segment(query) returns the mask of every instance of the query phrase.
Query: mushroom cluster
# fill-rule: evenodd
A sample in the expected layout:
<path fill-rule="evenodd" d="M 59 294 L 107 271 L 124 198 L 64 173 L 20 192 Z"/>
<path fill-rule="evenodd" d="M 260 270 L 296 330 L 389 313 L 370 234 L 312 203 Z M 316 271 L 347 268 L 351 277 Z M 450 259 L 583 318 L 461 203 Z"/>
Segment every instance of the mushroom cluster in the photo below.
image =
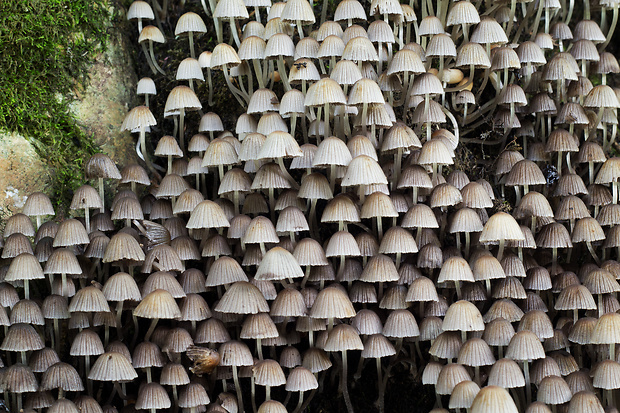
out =
<path fill-rule="evenodd" d="M 614 35 L 620 2 L 609 0 L 596 1 L 593 21 L 588 0 L 578 7 L 571 1 L 450 2 L 344 1 L 313 6 L 308 1 L 212 0 L 186 13 L 161 2 L 134 0 L 126 17 L 137 22 L 143 57 L 154 78 L 141 78 L 137 91 L 145 103 L 130 110 L 120 128 L 139 135 L 136 148 L 146 167 L 135 164 L 120 168 L 105 154 L 96 155 L 85 165 L 90 182 L 73 191 L 72 218 L 55 221 L 53 205 L 44 193 L 30 194 L 22 212 L 7 219 L 0 241 L 0 322 L 2 326 L 0 385 L 8 411 L 114 413 L 134 410 L 204 412 L 304 412 L 338 379 L 337 392 L 349 413 L 358 405 L 349 394 L 351 383 L 374 382 L 376 404 L 365 408 L 385 412 L 385 398 L 399 399 L 393 390 L 396 373 L 435 388 L 434 412 L 617 412 L 620 366 L 615 344 L 620 342 L 620 208 L 618 201 L 620 158 L 614 157 L 620 89 L 609 87 L 607 75 L 620 72 L 616 57 L 605 49 Z M 231 108 L 238 104 L 245 112 L 225 128 L 227 116 L 202 110 L 214 106 L 214 72 L 222 72 Z M 173 69 L 155 54 L 165 41 L 179 43 L 189 56 Z M 159 82 L 176 82 L 157 118 L 150 110 Z M 198 38 L 213 27 L 217 43 L 211 51 L 197 50 Z M 467 165 L 463 152 L 477 159 Z"/>

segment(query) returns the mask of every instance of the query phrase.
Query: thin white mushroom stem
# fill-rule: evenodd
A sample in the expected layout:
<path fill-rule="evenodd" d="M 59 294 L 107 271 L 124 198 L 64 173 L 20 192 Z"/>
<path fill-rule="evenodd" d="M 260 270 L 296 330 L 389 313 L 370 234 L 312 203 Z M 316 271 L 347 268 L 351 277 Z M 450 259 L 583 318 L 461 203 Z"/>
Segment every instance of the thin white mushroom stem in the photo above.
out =
<path fill-rule="evenodd" d="M 192 59 L 195 59 L 195 55 L 193 37 L 193 32 L 189 30 L 188 35 L 189 41 L 190 55 Z"/>
<path fill-rule="evenodd" d="M 149 39 L 149 52 L 152 64 L 156 69 L 159 72 L 163 75 L 165 75 L 165 71 L 158 65 L 157 60 L 154 55 L 153 41 Z"/>
<path fill-rule="evenodd" d="M 532 400 L 531 382 L 530 378 L 529 365 L 529 361 L 524 359 L 523 364 L 524 376 L 526 389 L 527 405 L 531 404 Z"/>
<path fill-rule="evenodd" d="M 230 80 L 229 75 L 227 64 L 222 65 L 222 67 L 224 73 L 224 77 L 227 85 L 241 106 L 244 108 L 247 106 L 245 102 L 241 97 L 243 95 L 241 91 L 235 86 L 234 86 Z"/>
<path fill-rule="evenodd" d="M 285 65 L 284 64 L 284 60 L 282 55 L 279 55 L 277 61 L 278 70 L 279 74 L 284 86 L 286 92 L 291 90 L 291 88 L 286 71 Z"/>
<path fill-rule="evenodd" d="M 230 17 L 229 21 L 230 27 L 230 29 L 236 45 L 238 49 L 241 43 L 237 29 L 236 22 L 234 18 Z"/>
<path fill-rule="evenodd" d="M 117 302 L 116 311 L 116 317 L 117 333 L 120 340 L 124 339 L 123 338 L 123 330 L 121 322 L 124 301 L 119 301 Z"/>
<path fill-rule="evenodd" d="M 237 395 L 237 401 L 239 406 L 239 410 L 240 412 L 244 412 L 243 396 L 239 382 L 238 371 L 238 370 L 237 366 L 233 365 L 232 367 L 233 373 L 233 379 Z"/>
<path fill-rule="evenodd" d="M 296 23 L 300 39 L 303 39 L 304 37 L 303 27 L 301 21 L 302 20 L 297 20 Z"/>
<path fill-rule="evenodd" d="M 211 70 L 210 68 L 207 68 L 207 78 L 209 90 L 208 97 L 208 102 L 209 106 L 213 106 L 214 105 L 213 96 L 213 86 Z"/>
<path fill-rule="evenodd" d="M 619 7 L 616 5 L 613 9 L 613 15 L 612 20 L 605 42 L 599 46 L 599 51 L 603 51 L 610 42 L 613 36 L 618 20 Z"/>
<path fill-rule="evenodd" d="M 144 337 L 144 341 L 149 341 L 150 338 L 156 326 L 159 319 L 160 318 L 155 318 L 153 319 L 152 320 L 150 326 L 145 336 Z"/>
<path fill-rule="evenodd" d="M 265 84 L 264 80 L 263 73 L 260 63 L 257 59 L 252 59 L 252 63 L 255 71 L 258 82 L 259 88 L 263 89 L 264 87 L 265 89 Z"/>
<path fill-rule="evenodd" d="M 153 74 L 157 75 L 158 71 L 157 70 L 153 65 L 152 60 L 151 62 L 151 57 L 147 48 L 144 42 L 143 42 L 141 43 L 140 43 L 143 50 L 144 55 L 145 53 L 147 64 L 148 62 L 149 67 L 153 73 Z"/>
<path fill-rule="evenodd" d="M 342 354 L 342 362 L 343 362 L 341 378 L 341 384 L 344 398 L 348 413 L 354 413 L 353 406 L 349 395 L 347 381 L 348 372 L 347 351 L 343 349 Z"/>

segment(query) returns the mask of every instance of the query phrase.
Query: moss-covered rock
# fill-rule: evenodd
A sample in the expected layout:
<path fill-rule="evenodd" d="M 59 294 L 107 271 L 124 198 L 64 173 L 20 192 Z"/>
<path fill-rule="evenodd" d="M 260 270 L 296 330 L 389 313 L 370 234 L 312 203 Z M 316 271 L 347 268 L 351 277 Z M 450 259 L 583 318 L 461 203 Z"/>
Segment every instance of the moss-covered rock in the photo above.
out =
<path fill-rule="evenodd" d="M 12 214 L 21 210 L 28 194 L 38 191 L 46 191 L 52 179 L 52 174 L 46 163 L 39 155 L 31 143 L 24 137 L 16 133 L 0 132 L 0 223 L 4 222 Z M 0 229 L 4 226 L 0 224 Z"/>

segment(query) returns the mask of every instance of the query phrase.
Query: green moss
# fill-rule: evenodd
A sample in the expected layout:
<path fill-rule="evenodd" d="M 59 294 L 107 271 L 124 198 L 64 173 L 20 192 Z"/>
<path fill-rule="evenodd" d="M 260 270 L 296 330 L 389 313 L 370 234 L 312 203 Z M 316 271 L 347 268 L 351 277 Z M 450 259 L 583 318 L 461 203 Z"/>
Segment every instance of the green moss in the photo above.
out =
<path fill-rule="evenodd" d="M 52 196 L 57 204 L 65 206 L 74 188 L 83 181 L 82 161 L 96 151 L 92 138 L 85 135 L 70 112 L 69 105 L 73 91 L 86 83 L 88 69 L 97 52 L 105 45 L 110 16 L 104 0 L 22 0 L 18 1 L 3 1 L 0 7 L 0 59 L 4 70 L 0 78 L 0 129 L 17 132 L 30 139 L 40 154 L 55 171 Z"/>

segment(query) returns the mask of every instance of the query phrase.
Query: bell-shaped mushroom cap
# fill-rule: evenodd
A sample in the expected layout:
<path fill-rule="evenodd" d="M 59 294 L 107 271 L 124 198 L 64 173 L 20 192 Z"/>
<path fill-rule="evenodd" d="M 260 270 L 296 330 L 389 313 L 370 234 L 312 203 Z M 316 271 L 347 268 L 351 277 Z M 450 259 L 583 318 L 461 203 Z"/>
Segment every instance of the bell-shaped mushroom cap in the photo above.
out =
<path fill-rule="evenodd" d="M 221 358 L 220 364 L 223 366 L 253 366 L 253 357 L 248 347 L 245 343 L 238 341 L 229 341 L 220 345 L 219 351 Z"/>
<path fill-rule="evenodd" d="M 61 247 L 72 246 L 80 244 L 89 244 L 90 240 L 84 227 L 81 222 L 76 219 L 68 219 L 61 222 L 59 226 L 58 231 L 54 239 L 53 246 L 54 248 Z"/>
<path fill-rule="evenodd" d="M 474 304 L 464 300 L 460 300 L 450 306 L 444 318 L 442 329 L 445 331 L 484 331 L 484 322 L 481 314 Z"/>
<path fill-rule="evenodd" d="M 293 137 L 289 133 L 281 131 L 275 131 L 268 134 L 267 138 L 264 142 L 258 155 L 258 159 L 268 159 L 300 157 L 304 155 L 303 154 L 299 146 Z"/>
<path fill-rule="evenodd" d="M 69 307 L 69 312 L 110 312 L 109 304 L 101 290 L 93 286 L 89 286 L 84 288 L 79 289 L 71 300 Z"/>
<path fill-rule="evenodd" d="M 260 405 L 258 409 L 258 413 L 286 413 L 287 411 L 286 407 L 280 402 L 275 400 L 267 400 Z"/>
<path fill-rule="evenodd" d="M 191 214 L 186 227 L 190 229 L 207 228 L 220 228 L 229 227 L 230 224 L 224 212 L 220 206 L 214 202 L 209 200 L 204 200 L 195 207 Z"/>
<path fill-rule="evenodd" d="M 567 413 L 604 413 L 605 410 L 602 405 L 600 400 L 593 392 L 584 390 L 578 392 L 573 395 L 568 405 Z"/>
<path fill-rule="evenodd" d="M 240 281 L 249 281 L 245 273 L 237 261 L 232 258 L 223 256 L 217 259 L 212 265 L 207 276 L 205 284 L 207 287 L 211 287 L 220 285 L 231 284 Z"/>
<path fill-rule="evenodd" d="M 209 397 L 203 385 L 197 382 L 190 382 L 181 392 L 179 396 L 179 407 L 184 408 L 196 408 L 196 407 L 208 405 L 210 401 Z"/>
<path fill-rule="evenodd" d="M 325 351 L 330 352 L 352 350 L 363 350 L 364 346 L 358 334 L 353 327 L 347 324 L 339 324 L 332 329 L 329 333 L 324 347 Z"/>
<path fill-rule="evenodd" d="M 181 317 L 181 312 L 174 298 L 168 291 L 160 289 L 156 289 L 144 297 L 138 306 L 133 310 L 133 314 L 138 317 L 153 319 L 177 319 Z"/>
<path fill-rule="evenodd" d="M 91 178 L 96 178 L 121 179 L 120 173 L 116 165 L 110 158 L 110 157 L 102 153 L 100 153 L 92 156 L 88 161 L 86 165 L 86 171 L 87 177 Z"/>
<path fill-rule="evenodd" d="M 38 279 L 45 278 L 44 274 L 38 261 L 33 254 L 23 253 L 12 259 L 5 277 L 4 281 L 11 282 L 22 280 Z"/>
<path fill-rule="evenodd" d="M 329 286 L 328 287 L 320 291 L 315 300 L 310 312 L 310 316 L 313 318 L 321 318 L 325 319 L 330 318 L 350 318 L 355 316 L 356 312 L 351 302 L 345 292 L 337 287 Z"/>
<path fill-rule="evenodd" d="M 66 392 L 71 391 L 83 391 L 84 387 L 81 379 L 78 373 L 73 366 L 63 362 L 58 362 L 49 367 L 44 373 L 41 379 L 40 391 L 44 391 L 48 390 L 59 389 Z"/>
<path fill-rule="evenodd" d="M 318 106 L 322 106 L 328 103 L 338 105 L 346 104 L 346 98 L 341 87 L 337 82 L 330 78 L 323 78 L 312 85 L 307 91 L 304 104 L 311 107 Z"/>
<path fill-rule="evenodd" d="M 260 280 L 272 280 L 270 281 L 289 279 L 303 277 L 304 274 L 299 264 L 292 254 L 284 248 L 278 247 L 274 247 L 268 251 L 263 257 L 255 275 L 255 279 Z"/>
<path fill-rule="evenodd" d="M 71 345 L 70 355 L 74 356 L 97 355 L 104 354 L 104 349 L 103 344 L 97 333 L 93 330 L 89 329 L 85 329 L 77 334 Z"/>
<path fill-rule="evenodd" d="M 0 348 L 0 350 L 15 352 L 23 352 L 35 350 L 39 350 L 45 347 L 40 337 L 35 331 L 33 326 L 29 324 L 19 323 L 10 326 Z"/>
<path fill-rule="evenodd" d="M 242 281 L 234 283 L 224 294 L 215 308 L 215 311 L 224 313 L 245 314 L 253 314 L 269 311 L 269 307 L 263 295 L 258 288 L 248 282 Z"/>
<path fill-rule="evenodd" d="M 152 78 L 148 77 L 143 77 L 138 81 L 136 89 L 136 95 L 156 95 L 157 91 L 155 83 Z M 133 2 L 136 3 L 136 1 Z"/>
<path fill-rule="evenodd" d="M 156 120 L 154 116 L 148 107 L 144 106 L 137 106 L 129 111 L 125 117 L 121 125 L 121 131 L 129 130 L 131 133 L 132 131 L 153 126 L 157 124 Z"/>
<path fill-rule="evenodd" d="M 169 94 L 163 111 L 168 112 L 182 109 L 186 111 L 198 110 L 202 108 L 202 105 L 194 92 L 188 86 L 176 86 Z"/>
<path fill-rule="evenodd" d="M 101 355 L 94 364 L 87 378 L 91 380 L 104 381 L 127 382 L 139 377 L 128 359 L 123 354 L 116 352 L 108 352 Z"/>
<path fill-rule="evenodd" d="M 124 260 L 128 260 L 136 262 L 141 262 L 145 260 L 145 255 L 137 240 L 134 237 L 127 233 L 119 232 L 112 237 L 106 248 L 103 259 L 103 263 L 114 262 Z"/>
<path fill-rule="evenodd" d="M 168 409 L 171 405 L 171 401 L 166 391 L 162 385 L 156 382 L 151 382 L 149 383 L 144 383 L 139 389 L 135 407 L 138 410 L 145 410 L 149 409 L 152 411 L 158 409 Z"/>
<path fill-rule="evenodd" d="M 503 212 L 498 212 L 491 216 L 485 225 L 480 236 L 480 243 L 490 243 L 501 240 L 513 240 L 522 241 L 526 239 L 518 224 L 512 216 Z"/>
<path fill-rule="evenodd" d="M 341 184 L 343 187 L 350 186 L 361 185 L 388 184 L 387 179 L 378 162 L 365 155 L 360 155 L 353 159 L 348 166 L 344 177 Z"/>
<path fill-rule="evenodd" d="M 620 330 L 620 314 L 616 313 L 608 313 L 601 316 L 596 323 L 592 332 L 591 341 L 592 344 L 608 344 L 615 343 L 618 338 Z"/>
<path fill-rule="evenodd" d="M 253 376 L 257 385 L 266 386 L 271 386 L 275 387 L 280 386 L 286 383 L 286 378 L 280 364 L 274 360 L 267 359 L 257 362 L 252 369 Z"/>
<path fill-rule="evenodd" d="M 532 332 L 528 330 L 523 330 L 516 333 L 512 338 L 508 346 L 506 353 L 506 357 L 517 361 L 529 361 L 543 358 L 545 357 L 545 353 L 539 338 Z"/>
<path fill-rule="evenodd" d="M 498 386 L 486 386 L 480 390 L 474 399 L 470 409 L 472 413 L 517 413 L 518 410 L 512 398 L 506 389 Z"/>
<path fill-rule="evenodd" d="M 28 196 L 24 205 L 23 213 L 28 216 L 36 216 L 55 215 L 54 209 L 48 196 L 41 192 L 34 192 Z"/>
<path fill-rule="evenodd" d="M 199 33 L 205 33 L 207 29 L 205 24 L 201 17 L 197 14 L 192 12 L 187 12 L 180 16 L 175 27 L 175 36 L 176 36 L 190 32 Z"/>
<path fill-rule="evenodd" d="M 334 165 L 339 166 L 347 166 L 351 162 L 352 158 L 350 153 L 345 143 L 340 139 L 334 136 L 332 136 L 322 141 L 319 145 L 313 159 L 313 167 L 326 167 Z"/>

